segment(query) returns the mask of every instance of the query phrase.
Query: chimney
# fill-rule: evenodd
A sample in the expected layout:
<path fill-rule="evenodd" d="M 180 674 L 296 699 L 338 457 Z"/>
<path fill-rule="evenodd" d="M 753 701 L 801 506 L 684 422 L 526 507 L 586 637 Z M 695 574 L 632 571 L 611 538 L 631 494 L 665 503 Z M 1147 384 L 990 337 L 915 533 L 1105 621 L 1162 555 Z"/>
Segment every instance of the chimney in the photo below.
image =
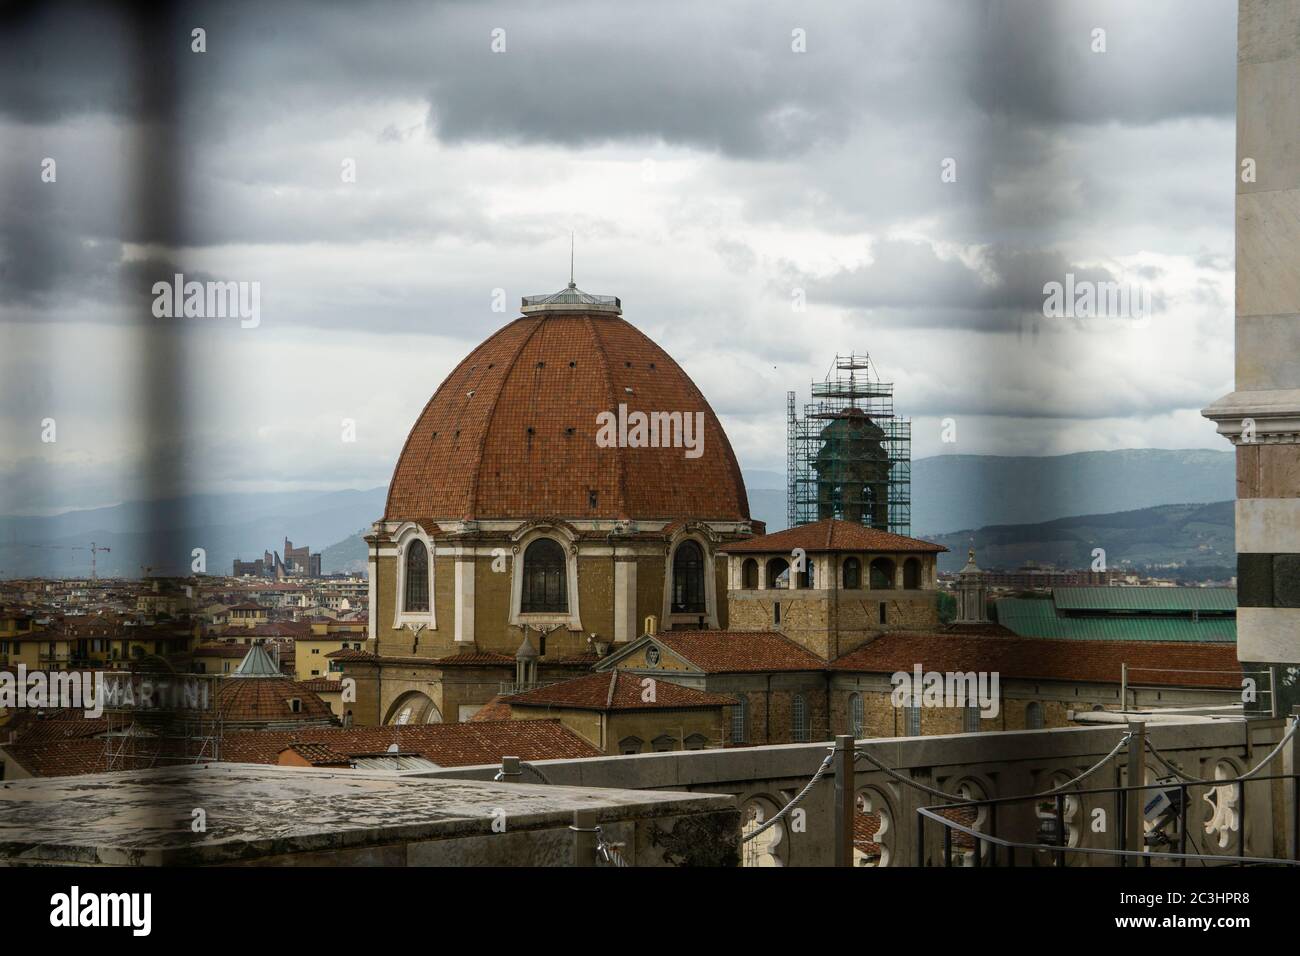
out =
<path fill-rule="evenodd" d="M 653 615 L 648 615 L 644 621 L 644 634 L 655 634 L 658 630 L 658 622 L 657 617 Z"/>

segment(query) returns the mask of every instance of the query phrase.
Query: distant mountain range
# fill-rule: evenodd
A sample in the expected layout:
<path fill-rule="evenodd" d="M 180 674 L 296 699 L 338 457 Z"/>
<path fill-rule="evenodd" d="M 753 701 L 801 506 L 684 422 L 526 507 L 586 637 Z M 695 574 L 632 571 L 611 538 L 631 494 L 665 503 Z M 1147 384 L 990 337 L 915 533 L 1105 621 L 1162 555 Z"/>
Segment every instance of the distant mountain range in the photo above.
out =
<path fill-rule="evenodd" d="M 366 555 L 358 533 L 383 513 L 385 487 L 362 490 L 218 494 L 134 502 L 49 517 L 0 517 L 0 577 L 88 575 L 90 560 L 89 543 L 112 550 L 98 555 L 98 571 L 103 576 L 137 576 L 145 566 L 157 573 L 188 573 L 193 548 L 204 547 L 210 573 L 228 573 L 235 557 L 250 560 L 282 547 L 284 537 L 323 553 L 322 566 L 327 573 L 364 568 Z M 1233 457 L 1230 451 L 1144 449 L 1045 457 L 946 455 L 917 460 L 912 467 L 912 534 L 946 542 L 963 528 L 991 532 L 990 526 L 1035 524 L 1074 515 L 1105 515 L 1162 505 L 1223 501 L 1235 495 Z M 784 475 L 773 471 L 745 471 L 751 514 L 773 531 L 787 527 Z"/>
<path fill-rule="evenodd" d="M 921 538 L 990 525 L 1042 522 L 1065 516 L 1123 512 L 1166 504 L 1215 502 L 1235 498 L 1235 459 L 1232 451 L 1136 449 L 1040 457 L 945 455 L 920 459 L 912 463 L 912 534 Z"/>
<path fill-rule="evenodd" d="M 1173 504 L 1122 512 L 1062 518 L 1040 523 L 996 525 L 939 536 L 931 539 L 951 549 L 938 557 L 941 571 L 957 571 L 965 563 L 968 549 L 974 546 L 977 564 L 984 569 L 1016 569 L 1031 561 L 1063 568 L 1087 568 L 1092 565 L 1094 548 L 1104 549 L 1107 569 L 1131 568 L 1154 571 L 1155 576 L 1225 579 L 1235 575 L 1234 501 L 1205 504 Z"/>
<path fill-rule="evenodd" d="M 0 577 L 39 576 L 61 577 L 86 576 L 90 570 L 89 544 L 112 549 L 96 557 L 100 576 L 137 577 L 146 566 L 156 574 L 189 573 L 193 548 L 204 548 L 208 573 L 230 574 L 233 559 L 253 560 L 268 550 L 282 551 L 284 537 L 323 553 L 322 566 L 327 573 L 345 568 L 329 566 L 327 547 L 369 525 L 384 509 L 386 488 L 364 490 L 197 495 L 72 512 L 54 517 L 0 517 Z"/>

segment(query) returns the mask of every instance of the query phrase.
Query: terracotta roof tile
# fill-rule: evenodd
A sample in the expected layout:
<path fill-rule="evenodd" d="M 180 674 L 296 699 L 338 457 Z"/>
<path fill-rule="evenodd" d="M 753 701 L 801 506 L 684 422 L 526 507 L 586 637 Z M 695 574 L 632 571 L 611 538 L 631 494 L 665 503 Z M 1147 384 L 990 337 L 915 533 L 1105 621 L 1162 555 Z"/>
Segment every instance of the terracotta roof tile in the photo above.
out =
<path fill-rule="evenodd" d="M 512 709 L 516 707 L 561 707 L 587 710 L 622 711 L 665 709 L 703 708 L 735 705 L 737 701 L 732 697 L 706 693 L 682 686 L 666 679 L 655 681 L 654 701 L 643 700 L 642 677 L 615 670 L 576 678 L 505 698 Z"/>
<path fill-rule="evenodd" d="M 420 755 L 443 767 L 499 763 L 503 756 L 517 756 L 525 760 L 570 759 L 600 756 L 599 750 L 555 719 L 540 719 L 357 728 L 303 728 L 292 731 L 249 731 L 227 734 L 222 741 L 222 761 L 253 763 L 278 763 L 279 752 L 293 744 L 318 744 L 338 753 L 353 755 L 385 753 L 395 743 L 402 753 Z"/>
<path fill-rule="evenodd" d="M 230 677 L 219 680 L 216 686 L 216 704 L 225 723 L 229 725 L 256 723 L 328 721 L 332 718 L 332 710 L 311 690 L 286 677 Z M 299 702 L 299 711 L 294 711 L 290 703 L 296 698 Z"/>
<path fill-rule="evenodd" d="M 826 661 L 776 631 L 679 630 L 652 635 L 655 639 L 707 673 L 733 673 L 763 671 L 810 671 L 827 669 Z"/>
<path fill-rule="evenodd" d="M 479 722 L 511 719 L 512 713 L 509 705 L 503 696 L 499 695 L 494 697 L 469 719 L 474 722 Z"/>
<path fill-rule="evenodd" d="M 378 656 L 370 652 L 366 651 L 351 649 L 342 649 L 325 655 L 327 659 L 343 661 L 362 662 L 374 662 L 379 660 Z"/>
<path fill-rule="evenodd" d="M 858 523 L 834 519 L 820 521 L 724 545 L 720 550 L 728 553 L 779 552 L 786 553 L 800 547 L 807 552 L 850 551 L 875 552 L 913 552 L 936 553 L 949 551 L 945 546 L 865 526 Z"/>
<path fill-rule="evenodd" d="M 105 772 L 111 769 L 106 741 L 95 738 L 78 738 L 58 741 L 46 741 L 34 744 L 6 745 L 4 751 L 28 773 L 34 776 L 65 776 Z M 136 769 L 124 761 L 121 769 Z"/>
<path fill-rule="evenodd" d="M 348 764 L 348 755 L 335 750 L 327 744 L 319 743 L 306 743 L 298 742 L 289 745 L 285 750 L 290 750 L 314 766 Z"/>
<path fill-rule="evenodd" d="M 515 666 L 515 657 L 503 654 L 490 652 L 473 652 L 428 660 L 430 664 L 441 667 L 476 666 Z"/>
<path fill-rule="evenodd" d="M 748 519 L 749 509 L 740 469 L 720 423 L 699 389 L 670 356 L 627 320 L 606 315 L 544 314 L 520 317 L 485 340 L 450 373 L 427 404 L 409 434 L 391 480 L 384 518 L 392 520 L 566 517 Z M 597 447 L 597 414 L 615 410 L 624 402 L 630 411 L 704 413 L 703 455 L 687 459 L 684 449 Z"/>
<path fill-rule="evenodd" d="M 329 693 L 338 692 L 343 689 L 342 681 L 321 677 L 298 681 L 297 686 L 315 693 Z"/>
<path fill-rule="evenodd" d="M 237 659 L 241 660 L 247 655 L 250 645 L 244 645 L 232 643 L 208 643 L 200 645 L 193 650 L 192 655 L 198 657 L 216 657 Z"/>
<path fill-rule="evenodd" d="M 886 633 L 832 663 L 833 670 L 879 673 L 910 672 L 917 663 L 927 670 L 958 672 L 980 671 L 997 672 L 1002 677 L 1107 683 L 1120 683 L 1122 663 L 1129 664 L 1131 683 L 1169 686 L 1240 687 L 1241 673 L 1234 644 L 1154 642 L 1074 641 L 1033 638 L 983 637 L 902 631 Z M 1216 671 L 1224 673 L 1189 673 L 1185 671 Z"/>

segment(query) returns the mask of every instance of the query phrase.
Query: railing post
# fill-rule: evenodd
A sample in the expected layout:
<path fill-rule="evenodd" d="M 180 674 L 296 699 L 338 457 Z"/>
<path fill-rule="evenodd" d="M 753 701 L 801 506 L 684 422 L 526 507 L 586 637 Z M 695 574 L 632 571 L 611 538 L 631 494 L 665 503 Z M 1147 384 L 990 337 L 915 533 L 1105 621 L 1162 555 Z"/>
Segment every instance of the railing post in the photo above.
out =
<path fill-rule="evenodd" d="M 854 737 L 850 735 L 837 735 L 833 762 L 835 771 L 835 866 L 853 867 L 855 798 L 854 775 Z"/>
<path fill-rule="evenodd" d="M 1126 821 L 1125 812 L 1127 808 L 1127 800 L 1125 794 L 1117 788 L 1113 794 L 1113 807 L 1115 815 L 1115 824 L 1112 831 L 1115 850 L 1125 850 L 1126 828 Z M 1121 787 L 1123 783 L 1122 772 L 1117 761 L 1114 767 L 1114 779 L 1116 788 Z M 1116 856 L 1116 866 L 1127 867 L 1127 858 L 1123 856 Z"/>
<path fill-rule="evenodd" d="M 916 855 L 915 866 L 922 867 L 926 866 L 925 859 L 925 826 L 926 818 L 918 809 L 916 816 Z"/>
<path fill-rule="evenodd" d="M 1067 844 L 1064 819 L 1064 794 L 1058 793 L 1055 798 L 1055 819 L 1057 831 L 1057 844 L 1060 848 L 1055 855 L 1056 857 L 1055 866 L 1063 868 L 1066 864 L 1064 848 Z"/>
<path fill-rule="evenodd" d="M 1128 743 L 1126 792 L 1125 828 L 1126 834 L 1125 849 L 1136 851 L 1144 850 L 1144 815 L 1143 811 L 1145 791 L 1136 788 L 1145 784 L 1145 766 L 1146 726 L 1145 722 L 1133 721 L 1127 725 L 1131 736 Z"/>
<path fill-rule="evenodd" d="M 1180 789 L 1179 843 L 1179 854 L 1187 854 L 1187 816 L 1188 804 L 1190 797 L 1189 790 L 1186 784 L 1181 784 Z M 1186 867 L 1187 861 L 1184 857 L 1180 862 L 1182 866 Z"/>
<path fill-rule="evenodd" d="M 991 837 L 996 838 L 998 834 L 997 831 L 997 804 L 990 804 L 988 808 L 989 810 L 989 832 Z M 998 847 L 997 842 L 990 840 L 990 866 L 996 867 L 998 864 Z"/>
<path fill-rule="evenodd" d="M 573 866 L 578 867 L 596 867 L 597 845 L 596 835 L 594 831 L 597 824 L 597 816 L 594 810 L 574 810 L 572 827 L 573 833 Z"/>
<path fill-rule="evenodd" d="M 1290 748 L 1291 780 L 1291 853 L 1293 860 L 1300 860 L 1300 732 L 1291 738 Z M 1292 723 L 1300 721 L 1300 706 L 1292 706 Z"/>
<path fill-rule="evenodd" d="M 1237 790 L 1238 829 L 1237 834 L 1237 856 L 1246 857 L 1245 833 L 1247 817 L 1245 781 L 1238 778 L 1236 786 Z"/>

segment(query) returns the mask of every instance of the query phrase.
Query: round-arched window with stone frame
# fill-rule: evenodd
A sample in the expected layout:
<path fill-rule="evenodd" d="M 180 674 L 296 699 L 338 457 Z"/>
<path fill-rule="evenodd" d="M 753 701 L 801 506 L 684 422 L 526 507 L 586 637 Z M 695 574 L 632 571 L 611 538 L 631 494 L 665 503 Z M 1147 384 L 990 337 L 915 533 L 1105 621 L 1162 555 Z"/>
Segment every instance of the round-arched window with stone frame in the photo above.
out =
<path fill-rule="evenodd" d="M 674 552 L 672 570 L 672 594 L 671 613 L 683 613 L 702 614 L 706 612 L 705 564 L 703 551 L 699 543 L 690 538 L 681 542 Z"/>
<path fill-rule="evenodd" d="M 524 613 L 567 613 L 567 571 L 564 547 L 557 541 L 547 536 L 532 541 L 525 550 L 523 558 L 523 584 L 520 611 Z"/>
<path fill-rule="evenodd" d="M 421 613 L 429 611 L 429 553 L 424 541 L 414 537 L 406 546 L 405 553 L 403 611 L 407 613 Z"/>

